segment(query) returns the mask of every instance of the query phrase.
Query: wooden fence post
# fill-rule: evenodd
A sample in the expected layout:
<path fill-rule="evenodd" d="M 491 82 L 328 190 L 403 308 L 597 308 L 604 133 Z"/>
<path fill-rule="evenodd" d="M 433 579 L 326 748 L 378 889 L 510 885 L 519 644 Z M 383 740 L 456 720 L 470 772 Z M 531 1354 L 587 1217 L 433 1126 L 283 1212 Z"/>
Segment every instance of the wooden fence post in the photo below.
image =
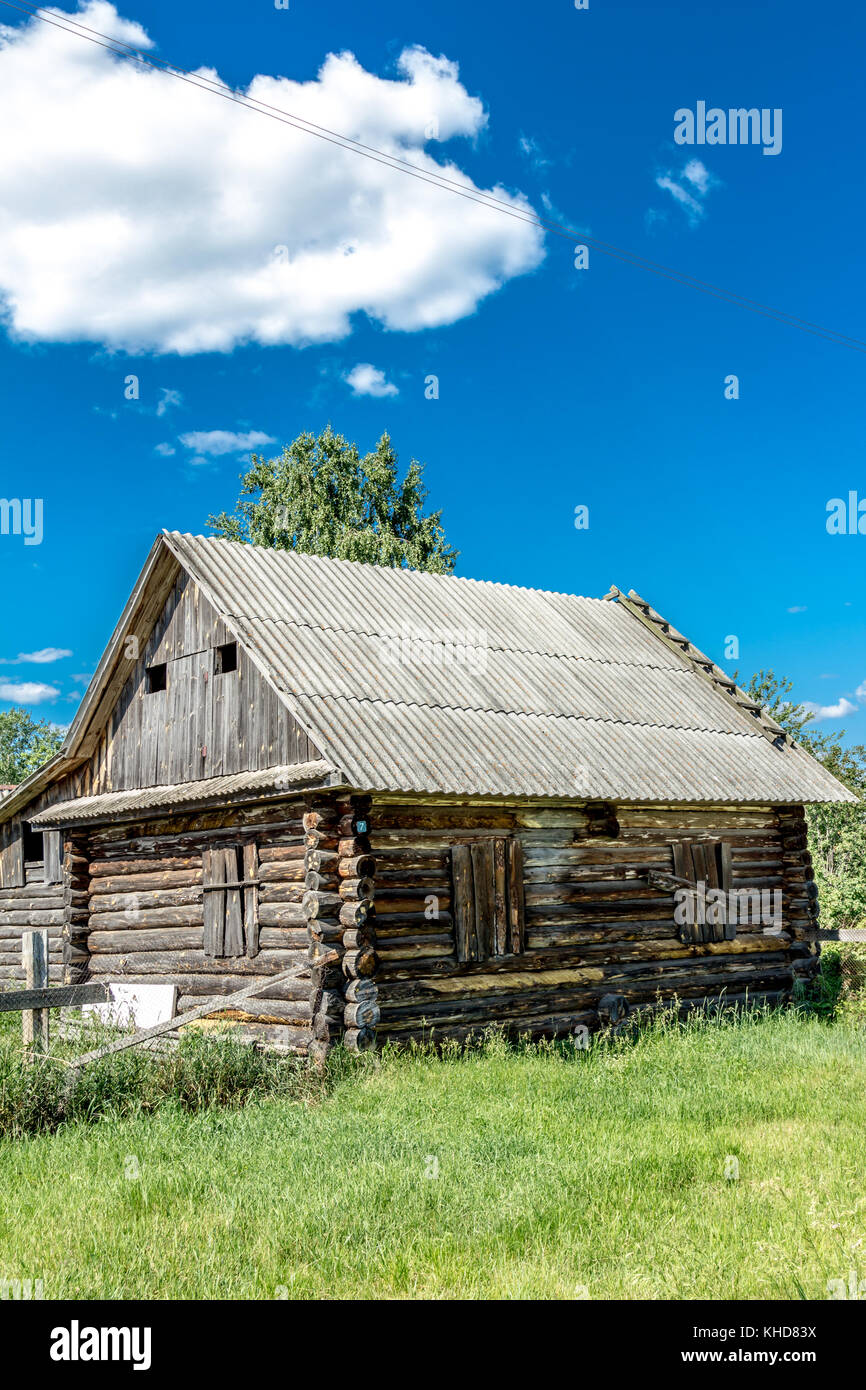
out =
<path fill-rule="evenodd" d="M 48 934 L 46 929 L 25 930 L 22 935 L 22 954 L 27 989 L 40 989 L 47 988 L 49 981 Z M 49 1009 L 30 1009 L 22 1012 L 22 1026 L 24 1047 L 27 1058 L 32 1061 L 36 1055 L 49 1051 Z"/>

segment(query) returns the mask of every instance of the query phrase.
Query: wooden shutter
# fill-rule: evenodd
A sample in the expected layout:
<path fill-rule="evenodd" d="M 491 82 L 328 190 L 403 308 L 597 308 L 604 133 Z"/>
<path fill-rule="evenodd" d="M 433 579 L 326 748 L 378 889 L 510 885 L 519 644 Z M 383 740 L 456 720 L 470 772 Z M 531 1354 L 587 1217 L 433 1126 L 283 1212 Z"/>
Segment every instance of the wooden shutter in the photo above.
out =
<path fill-rule="evenodd" d="M 452 883 L 452 906 L 455 934 L 455 948 L 458 961 L 465 962 L 479 959 L 475 931 L 475 917 L 471 852 L 469 844 L 462 843 L 453 845 L 451 851 Z"/>
<path fill-rule="evenodd" d="M 694 867 L 691 852 L 691 841 L 687 840 L 673 842 L 671 847 L 673 852 L 674 874 L 678 877 L 686 880 L 691 883 L 695 883 Z"/>
<path fill-rule="evenodd" d="M 703 880 L 708 887 L 728 889 L 731 885 L 731 845 L 718 840 L 696 840 L 685 839 L 671 844 L 675 874 L 694 884 Z"/>
<path fill-rule="evenodd" d="M 62 845 L 61 832 L 57 830 L 49 830 L 44 833 L 44 884 L 60 884 L 63 880 L 62 855 Z"/>
<path fill-rule="evenodd" d="M 225 857 L 225 876 L 226 880 L 224 957 L 237 957 L 245 954 L 242 889 L 240 885 L 241 879 L 241 850 L 234 846 L 222 851 Z"/>
<path fill-rule="evenodd" d="M 471 847 L 475 930 L 477 948 L 476 960 L 484 960 L 493 954 L 494 930 L 494 845 L 490 839 L 472 841 Z"/>
<path fill-rule="evenodd" d="M 20 820 L 0 825 L 0 888 L 12 888 L 24 886 L 26 882 L 24 856 L 23 824 Z"/>
<path fill-rule="evenodd" d="M 258 954 L 258 860 L 257 849 L 254 844 L 206 849 L 202 857 L 202 878 L 204 905 L 204 954 L 213 958 L 228 958 Z"/>
<path fill-rule="evenodd" d="M 457 959 L 462 962 L 481 961 L 489 958 L 522 952 L 524 943 L 524 904 L 522 847 L 518 840 L 502 838 L 480 838 L 469 842 L 454 844 L 451 849 L 453 916 Z"/>
<path fill-rule="evenodd" d="M 256 843 L 247 843 L 243 850 L 243 876 L 246 886 L 244 890 L 244 927 L 247 957 L 252 957 L 258 954 L 259 948 L 258 899 L 258 852 Z"/>
<path fill-rule="evenodd" d="M 702 881 L 707 892 L 721 888 L 726 894 L 732 886 L 731 844 L 717 840 L 693 840 L 685 839 L 671 844 L 675 875 L 695 885 Z M 692 923 L 684 923 L 680 931 L 681 939 L 688 944 L 702 943 L 733 939 L 736 933 L 736 923 L 729 920 L 729 910 L 725 913 L 727 920 L 723 923 L 708 921 L 698 922 L 697 893 L 693 892 Z"/>
<path fill-rule="evenodd" d="M 225 930 L 225 891 L 223 886 L 225 879 L 225 858 L 223 849 L 206 849 L 202 856 L 202 872 L 204 924 L 204 950 L 205 956 L 217 958 L 224 956 Z"/>
<path fill-rule="evenodd" d="M 508 925 L 510 952 L 514 954 L 523 953 L 525 946 L 524 859 L 522 842 L 518 839 L 513 838 L 506 841 L 507 855 L 507 881 Z"/>
<path fill-rule="evenodd" d="M 718 851 L 720 867 L 720 886 L 728 893 L 733 887 L 733 874 L 731 846 L 730 842 L 720 842 Z"/>

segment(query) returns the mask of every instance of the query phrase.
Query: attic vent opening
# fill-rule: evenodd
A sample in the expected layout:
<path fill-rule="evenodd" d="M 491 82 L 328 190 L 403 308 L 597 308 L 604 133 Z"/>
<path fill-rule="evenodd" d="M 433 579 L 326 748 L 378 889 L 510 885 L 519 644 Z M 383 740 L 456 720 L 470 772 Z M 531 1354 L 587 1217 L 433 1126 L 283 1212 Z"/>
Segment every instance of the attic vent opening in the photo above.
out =
<path fill-rule="evenodd" d="M 25 863 L 43 862 L 44 858 L 44 846 L 43 833 L 33 829 L 26 823 L 23 828 L 23 851 Z"/>
<path fill-rule="evenodd" d="M 230 642 L 216 647 L 215 652 L 215 674 L 227 674 L 237 670 L 237 642 Z"/>
<path fill-rule="evenodd" d="M 167 686 L 167 663 L 163 663 L 146 668 L 145 676 L 146 678 L 146 691 L 148 694 L 155 693 L 166 690 Z"/>
<path fill-rule="evenodd" d="M 585 836 L 611 839 L 618 838 L 620 834 L 620 827 L 616 812 L 616 808 L 613 804 L 605 802 L 589 803 L 586 808 L 586 823 L 584 832 Z M 575 841 L 583 837 L 579 830 L 575 834 Z"/>

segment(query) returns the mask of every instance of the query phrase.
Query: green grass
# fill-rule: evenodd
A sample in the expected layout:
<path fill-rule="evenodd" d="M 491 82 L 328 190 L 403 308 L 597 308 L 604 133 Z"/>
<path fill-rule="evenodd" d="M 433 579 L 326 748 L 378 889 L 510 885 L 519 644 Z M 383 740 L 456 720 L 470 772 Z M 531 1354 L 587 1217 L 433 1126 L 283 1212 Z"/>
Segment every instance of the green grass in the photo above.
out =
<path fill-rule="evenodd" d="M 57 1132 L 0 1141 L 0 1277 L 43 1279 L 45 1298 L 574 1298 L 776 1298 L 825 1298 L 828 1278 L 866 1277 L 866 1202 L 862 1181 L 862 1150 L 866 1121 L 866 1032 L 850 1020 L 793 1012 L 681 1025 L 661 1022 L 638 1035 L 581 1053 L 567 1047 L 511 1048 L 495 1037 L 480 1049 L 437 1057 L 426 1052 L 334 1059 L 328 1076 L 316 1083 L 296 1068 L 287 1081 L 223 1087 L 234 1108 L 207 1104 L 207 1085 L 181 1105 L 162 1090 L 138 1114 L 118 1114 L 111 1084 L 87 1123 L 65 1123 Z M 739 1164 L 738 1180 L 724 1177 L 731 1155 Z"/>

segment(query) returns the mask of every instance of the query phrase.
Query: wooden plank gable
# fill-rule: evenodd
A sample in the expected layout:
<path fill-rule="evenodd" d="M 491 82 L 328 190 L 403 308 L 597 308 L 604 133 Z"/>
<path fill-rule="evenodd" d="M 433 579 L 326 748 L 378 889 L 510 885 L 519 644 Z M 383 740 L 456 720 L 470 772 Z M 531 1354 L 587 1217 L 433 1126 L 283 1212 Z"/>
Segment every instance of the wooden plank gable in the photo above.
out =
<path fill-rule="evenodd" d="M 117 696 L 104 733 L 79 784 L 87 787 L 87 794 L 168 785 L 319 759 L 321 755 L 238 641 L 236 668 L 221 675 L 216 656 L 217 648 L 236 641 L 223 620 L 189 575 L 181 571 L 148 636 L 129 643 L 128 676 Z M 166 688 L 148 691 L 147 669 L 166 664 Z"/>

